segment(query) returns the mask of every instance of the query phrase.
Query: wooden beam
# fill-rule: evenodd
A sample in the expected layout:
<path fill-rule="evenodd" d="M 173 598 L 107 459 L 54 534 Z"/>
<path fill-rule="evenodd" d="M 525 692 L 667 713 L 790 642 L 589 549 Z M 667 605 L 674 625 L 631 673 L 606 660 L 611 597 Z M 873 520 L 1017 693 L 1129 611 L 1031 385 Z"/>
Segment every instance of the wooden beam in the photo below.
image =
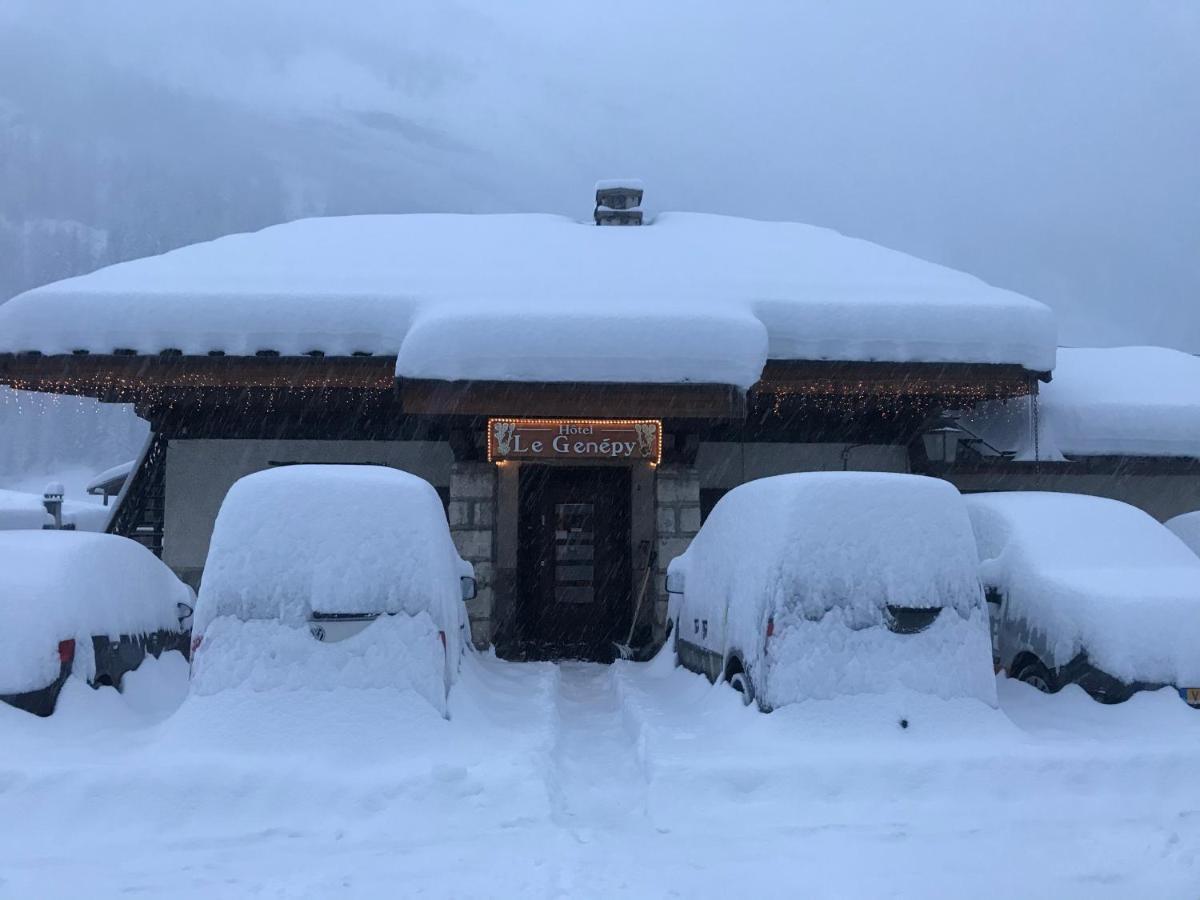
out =
<path fill-rule="evenodd" d="M 478 382 L 454 382 L 406 379 L 400 382 L 402 408 L 407 415 L 484 417 L 489 416 L 623 418 L 653 418 L 735 420 L 745 416 L 745 394 L 734 386 L 685 384 L 540 383 Z"/>

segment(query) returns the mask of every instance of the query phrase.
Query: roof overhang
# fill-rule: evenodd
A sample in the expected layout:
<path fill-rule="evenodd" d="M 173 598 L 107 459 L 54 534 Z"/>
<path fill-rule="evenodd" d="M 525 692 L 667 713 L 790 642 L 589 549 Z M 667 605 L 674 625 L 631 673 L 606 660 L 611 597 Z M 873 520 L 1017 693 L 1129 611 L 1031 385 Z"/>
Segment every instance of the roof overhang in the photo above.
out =
<path fill-rule="evenodd" d="M 382 393 L 398 392 L 404 414 L 423 416 L 493 416 L 498 415 L 628 417 L 731 420 L 745 417 L 748 393 L 733 385 L 684 383 L 566 383 L 395 379 L 395 357 L 240 356 L 130 355 L 71 354 L 67 355 L 0 354 L 0 383 L 19 389 L 92 397 L 103 401 L 152 403 L 166 394 L 233 391 L 307 392 L 336 390 Z M 748 396 L 916 398 L 948 405 L 1023 396 L 1034 392 L 1039 375 L 1019 366 L 988 364 L 770 360 Z"/>

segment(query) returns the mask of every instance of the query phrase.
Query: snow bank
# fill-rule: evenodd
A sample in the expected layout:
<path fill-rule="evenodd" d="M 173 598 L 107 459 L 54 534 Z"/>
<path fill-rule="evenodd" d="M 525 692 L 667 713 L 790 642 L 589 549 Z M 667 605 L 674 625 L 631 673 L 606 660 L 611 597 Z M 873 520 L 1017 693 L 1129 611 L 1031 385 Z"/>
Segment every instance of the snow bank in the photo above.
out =
<path fill-rule="evenodd" d="M 1057 668 L 1085 651 L 1093 665 L 1123 681 L 1193 686 L 1200 681 L 1200 561 L 1177 537 L 1143 511 L 1111 499 L 1061 493 L 1017 492 L 969 495 L 966 499 L 979 548 L 982 579 L 1007 594 L 1006 619 L 1022 624 L 1051 657 L 1042 661 Z M 1002 643 L 1001 652 L 1006 660 L 1013 656 Z"/>
<path fill-rule="evenodd" d="M 1196 553 L 1200 556 L 1200 511 L 1175 516 L 1165 523 L 1167 527 Z"/>
<path fill-rule="evenodd" d="M 397 372 L 404 377 L 674 382 L 724 379 L 745 388 L 757 380 L 766 358 L 1006 363 L 1044 372 L 1054 367 L 1055 327 L 1048 307 L 957 272 L 815 226 L 670 212 L 643 228 L 607 229 L 552 215 L 387 215 L 302 220 L 114 266 L 27 292 L 0 306 L 0 352 L 36 349 L 49 354 L 129 348 L 147 354 L 174 347 L 188 354 L 322 351 L 333 356 L 364 352 L 398 356 Z M 696 358 L 716 361 L 712 373 L 697 369 Z"/>
<path fill-rule="evenodd" d="M 724 648 L 753 659 L 772 616 L 775 630 L 755 682 L 765 683 L 766 700 L 772 705 L 855 692 L 882 692 L 898 685 L 943 696 L 974 696 L 996 705 L 987 621 L 977 574 L 977 555 L 966 511 L 958 491 L 944 481 L 917 476 L 876 473 L 802 473 L 760 479 L 735 488 L 720 500 L 685 555 L 672 563 L 672 569 L 684 572 L 686 616 L 725 622 Z M 918 635 L 896 635 L 885 627 L 888 606 L 944 609 L 930 627 Z"/>
<path fill-rule="evenodd" d="M 0 489 L 0 530 L 19 529 L 41 529 L 43 525 L 52 523 L 52 519 L 43 506 L 41 498 L 29 493 Z"/>
<path fill-rule="evenodd" d="M 80 662 L 87 665 L 92 635 L 118 636 L 179 629 L 176 604 L 193 602 L 192 593 L 150 551 L 130 539 L 104 534 L 41 530 L 0 532 L 0 674 L 0 693 L 14 693 L 41 688 L 55 679 L 60 668 L 56 645 L 62 640 L 75 639 Z"/>
<path fill-rule="evenodd" d="M 339 642 L 326 643 L 313 638 L 307 627 L 296 628 L 265 621 L 242 622 L 226 615 L 208 624 L 192 664 L 192 691 L 201 697 L 232 689 L 258 691 L 331 691 L 373 689 L 414 690 L 444 715 L 446 711 L 445 651 L 433 620 L 425 612 L 415 615 L 382 616 L 360 633 Z"/>
<path fill-rule="evenodd" d="M 1102 349 L 1060 348 L 1052 382 L 1040 386 L 1038 458 L 1053 461 L 1076 456 L 1111 455 L 1200 457 L 1200 357 L 1161 347 L 1127 347 Z M 963 419 L 964 424 L 999 450 L 1014 452 L 1021 460 L 1035 457 L 1027 399 L 989 403 Z"/>
<path fill-rule="evenodd" d="M 195 614 L 194 631 L 204 635 L 210 623 L 221 615 L 243 620 L 272 620 L 293 628 L 306 628 L 310 613 L 428 613 L 438 630 L 445 631 L 451 659 L 457 659 L 461 648 L 460 628 L 465 615 L 460 583 L 461 561 L 453 544 L 440 499 L 431 484 L 411 474 L 386 467 L 341 465 L 295 465 L 254 473 L 236 482 L 225 498 L 216 521 Z"/>

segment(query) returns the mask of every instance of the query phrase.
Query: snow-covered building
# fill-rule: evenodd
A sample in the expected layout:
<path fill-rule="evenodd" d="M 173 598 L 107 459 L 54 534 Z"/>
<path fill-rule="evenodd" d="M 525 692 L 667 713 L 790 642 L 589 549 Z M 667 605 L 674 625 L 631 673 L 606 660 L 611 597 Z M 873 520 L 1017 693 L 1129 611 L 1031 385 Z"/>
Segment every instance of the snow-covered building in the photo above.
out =
<path fill-rule="evenodd" d="M 662 576 L 721 493 L 747 480 L 786 472 L 838 469 L 939 472 L 964 485 L 978 473 L 964 468 L 975 439 L 962 432 L 973 410 L 1027 410 L 1056 365 L 1056 324 L 1048 307 L 972 277 L 818 227 L 672 212 L 647 218 L 641 227 L 603 228 L 551 215 L 387 215 L 303 220 L 122 264 L 27 292 L 0 306 L 0 385 L 134 403 L 153 435 L 117 503 L 111 529 L 143 538 L 185 581 L 199 583 L 219 502 L 236 479 L 253 471 L 296 462 L 371 463 L 397 467 L 425 477 L 441 491 L 460 553 L 475 564 L 480 590 L 470 609 L 474 638 L 509 655 L 601 654 L 616 639 L 661 636 L 667 608 Z M 1047 464 L 1000 449 L 976 463 L 1011 487 L 1024 487 Z M 1163 517 L 1200 505 L 1194 456 L 1184 462 L 1194 505 L 1150 510 Z M 953 458 L 929 450 L 954 444 Z"/>

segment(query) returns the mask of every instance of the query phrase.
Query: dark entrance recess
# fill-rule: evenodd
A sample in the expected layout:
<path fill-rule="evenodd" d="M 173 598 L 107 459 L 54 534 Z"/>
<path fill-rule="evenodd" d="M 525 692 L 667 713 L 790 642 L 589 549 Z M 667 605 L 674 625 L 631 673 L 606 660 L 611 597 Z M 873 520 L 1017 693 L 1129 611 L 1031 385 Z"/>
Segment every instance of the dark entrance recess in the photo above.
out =
<path fill-rule="evenodd" d="M 630 471 L 624 467 L 558 467 L 546 465 L 524 465 L 520 471 L 518 564 L 513 655 L 527 659 L 579 659 L 608 662 L 614 658 L 613 642 L 626 640 L 631 618 L 630 503 Z"/>

